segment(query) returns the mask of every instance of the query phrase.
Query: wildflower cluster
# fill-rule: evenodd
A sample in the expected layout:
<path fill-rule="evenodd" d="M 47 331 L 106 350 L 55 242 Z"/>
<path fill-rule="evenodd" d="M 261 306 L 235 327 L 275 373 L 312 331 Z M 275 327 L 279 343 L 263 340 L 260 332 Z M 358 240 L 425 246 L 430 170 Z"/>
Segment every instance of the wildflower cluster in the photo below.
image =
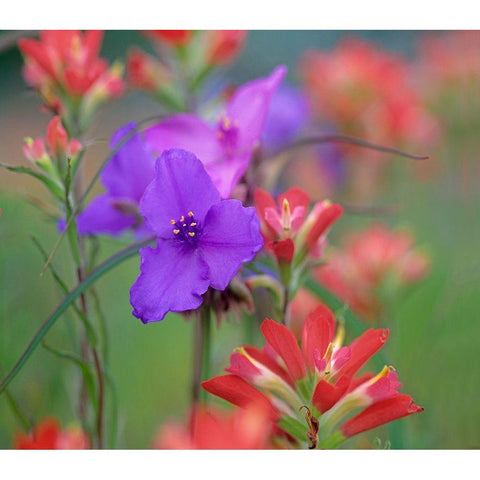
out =
<path fill-rule="evenodd" d="M 121 95 L 125 89 L 122 78 L 122 66 L 119 62 L 110 67 L 106 61 L 98 56 L 104 33 L 100 31 L 88 31 L 84 33 L 77 31 L 43 31 L 39 40 L 29 39 L 20 40 L 19 47 L 25 59 L 24 76 L 26 82 L 38 92 L 46 107 L 62 117 L 68 127 L 69 131 L 80 132 L 84 131 L 96 110 L 100 106 L 111 98 Z"/>
<path fill-rule="evenodd" d="M 330 54 L 308 53 L 300 69 L 306 91 L 285 83 L 287 68 L 282 65 L 236 88 L 215 89 L 213 79 L 221 78 L 222 68 L 236 60 L 246 42 L 246 31 L 155 30 L 141 33 L 150 40 L 155 56 L 133 48 L 126 55 L 128 87 L 145 91 L 158 99 L 159 116 L 118 126 L 109 143 L 109 154 L 86 187 L 83 183 L 83 154 L 93 143 L 82 138 L 101 105 L 124 92 L 121 66 L 98 57 L 103 33 L 94 31 L 42 32 L 39 40 L 23 39 L 18 44 L 25 59 L 24 76 L 54 115 L 48 126 L 46 140 L 26 138 L 23 152 L 36 168 L 5 166 L 10 170 L 35 176 L 48 188 L 55 200 L 58 241 L 49 255 L 35 238 L 46 261 L 43 272 L 49 270 L 65 295 L 0 387 L 2 393 L 38 345 L 59 358 L 71 360 L 80 373 L 73 389 L 78 426 L 62 430 L 58 421 L 49 417 L 15 437 L 15 448 L 98 448 L 117 445 L 116 389 L 109 367 L 109 336 L 104 311 L 94 281 L 127 258 L 136 257 L 138 268 L 130 283 L 131 314 L 144 324 L 179 320 L 180 313 L 193 327 L 190 410 L 186 421 L 170 421 L 160 427 L 151 444 L 153 448 L 209 449 L 214 448 L 335 448 L 352 436 L 423 410 L 402 392 L 395 369 L 387 364 L 374 373 L 360 371 L 383 347 L 389 335 L 387 324 L 373 330 L 362 323 L 374 316 L 378 324 L 389 321 L 379 314 L 380 289 L 394 281 L 395 291 L 424 277 L 429 260 L 413 248 L 413 237 L 375 225 L 342 248 L 334 247 L 337 233 L 349 220 L 339 192 L 332 188 L 332 200 L 324 199 L 318 187 L 312 196 L 284 175 L 289 161 L 297 172 L 306 156 L 302 147 L 341 140 L 369 151 L 408 154 L 353 138 L 349 134 L 395 143 L 423 128 L 426 121 L 405 81 L 404 64 L 364 44 L 340 46 Z M 232 352 L 226 375 L 212 377 L 212 323 L 219 329 L 230 318 L 249 341 Z M 59 349 L 44 340 L 48 331 L 68 308 L 78 322 L 71 324 L 72 343 Z M 56 251 L 65 235 L 69 241 L 72 267 L 66 277 L 55 267 Z M 104 235 L 131 242 L 100 264 L 97 259 Z M 316 120 L 325 113 L 345 134 L 320 136 Z M 348 313 L 363 334 L 345 346 L 351 332 L 343 319 Z M 213 406 L 207 392 L 236 405 L 228 412 Z M 337 151 L 329 151 L 330 168 L 338 170 Z M 98 178 L 105 191 L 89 196 Z M 313 175 L 312 183 L 318 186 L 323 178 Z M 117 295 L 126 298 L 129 293 L 120 287 Z M 266 342 L 260 349 L 260 333 Z M 161 324 L 141 328 L 163 328 Z"/>

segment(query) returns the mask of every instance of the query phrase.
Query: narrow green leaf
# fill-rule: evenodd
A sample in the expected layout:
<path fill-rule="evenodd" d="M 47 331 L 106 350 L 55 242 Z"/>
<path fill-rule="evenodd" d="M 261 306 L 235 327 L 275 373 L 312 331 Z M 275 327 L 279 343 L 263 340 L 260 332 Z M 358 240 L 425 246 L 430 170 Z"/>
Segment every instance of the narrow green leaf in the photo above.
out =
<path fill-rule="evenodd" d="M 308 429 L 307 425 L 304 425 L 297 420 L 291 417 L 285 415 L 280 418 L 278 423 L 279 427 L 284 430 L 295 438 L 302 442 L 308 442 L 307 431 Z"/>
<path fill-rule="evenodd" d="M 82 323 L 85 329 L 88 340 L 90 345 L 96 346 L 97 341 L 95 333 L 93 326 L 86 316 L 77 305 L 75 302 L 72 302 L 72 307 Z M 51 272 L 54 279 L 64 294 L 68 294 L 69 290 L 66 284 L 62 279 L 54 267 L 52 263 L 50 263 L 49 268 Z M 47 253 L 38 240 L 34 235 L 30 235 L 30 237 L 39 250 L 42 255 L 44 262 L 48 257 Z"/>
<path fill-rule="evenodd" d="M 20 371 L 43 338 L 58 319 L 76 299 L 103 275 L 125 260 L 138 254 L 140 248 L 149 244 L 154 240 L 154 236 L 147 239 L 136 243 L 126 248 L 115 254 L 106 260 L 96 268 L 63 299 L 52 314 L 44 321 L 24 352 L 6 377 L 2 381 L 0 385 L 0 395 Z"/>
<path fill-rule="evenodd" d="M 6 164 L 0 162 L 0 167 L 4 168 L 15 173 L 26 174 L 35 178 L 43 183 L 49 191 L 61 201 L 63 202 L 63 190 L 62 186 L 45 175 L 41 173 L 31 169 L 25 166 L 14 166 Z"/>
<path fill-rule="evenodd" d="M 92 366 L 85 362 L 77 355 L 72 352 L 70 352 L 58 349 L 49 345 L 42 339 L 41 345 L 48 351 L 53 354 L 57 357 L 61 359 L 69 360 L 70 361 L 80 368 L 83 377 L 85 382 L 90 399 L 95 409 L 97 409 L 97 400 L 94 376 L 92 370 Z"/>

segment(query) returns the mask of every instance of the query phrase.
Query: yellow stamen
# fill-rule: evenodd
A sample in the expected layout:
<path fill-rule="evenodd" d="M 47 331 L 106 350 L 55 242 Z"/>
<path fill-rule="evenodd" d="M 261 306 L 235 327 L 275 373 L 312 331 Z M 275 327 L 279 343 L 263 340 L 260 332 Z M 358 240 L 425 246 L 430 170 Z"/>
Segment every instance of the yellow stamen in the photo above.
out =
<path fill-rule="evenodd" d="M 373 378 L 369 381 L 370 384 L 374 384 L 375 383 L 382 378 L 388 375 L 391 371 L 395 371 L 395 370 L 393 366 L 384 366 L 380 373 L 379 373 Z"/>
<path fill-rule="evenodd" d="M 335 345 L 331 342 L 330 342 L 325 353 L 324 358 L 325 359 L 327 360 L 327 364 L 325 370 L 325 374 L 328 375 L 330 374 L 331 367 L 331 363 L 334 346 Z"/>
<path fill-rule="evenodd" d="M 289 202 L 286 198 L 284 198 L 282 208 L 282 216 L 283 230 L 286 231 L 290 231 L 291 227 L 291 212 Z"/>
<path fill-rule="evenodd" d="M 337 327 L 337 332 L 334 341 L 335 346 L 338 348 L 342 346 L 345 336 L 345 330 L 344 323 L 342 322 L 338 322 Z"/>
<path fill-rule="evenodd" d="M 173 226 L 175 224 L 175 220 L 173 219 L 171 219 L 170 222 Z"/>
<path fill-rule="evenodd" d="M 183 226 L 184 227 L 188 226 L 184 223 Z"/>
<path fill-rule="evenodd" d="M 189 211 L 188 214 L 188 216 L 193 217 L 194 215 L 195 214 L 191 211 Z"/>
<path fill-rule="evenodd" d="M 174 229 L 173 232 L 176 236 L 180 231 L 179 229 Z"/>
<path fill-rule="evenodd" d="M 193 238 L 195 235 L 195 233 L 193 232 L 188 232 L 188 235 Z"/>
<path fill-rule="evenodd" d="M 195 222 L 193 222 L 189 224 L 191 225 L 189 226 L 193 227 L 197 225 L 197 223 Z"/>
<path fill-rule="evenodd" d="M 180 219 L 180 222 L 184 222 L 185 218 L 183 215 L 182 215 Z"/>

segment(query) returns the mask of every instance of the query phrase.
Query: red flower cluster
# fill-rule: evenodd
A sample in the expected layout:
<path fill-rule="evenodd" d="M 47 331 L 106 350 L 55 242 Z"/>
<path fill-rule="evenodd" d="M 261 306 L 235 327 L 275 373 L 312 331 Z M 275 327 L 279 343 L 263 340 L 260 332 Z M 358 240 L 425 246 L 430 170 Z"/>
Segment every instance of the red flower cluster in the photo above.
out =
<path fill-rule="evenodd" d="M 425 112 L 423 107 L 411 84 L 409 68 L 405 60 L 390 53 L 385 52 L 368 42 L 356 38 L 341 42 L 334 50 L 328 52 L 310 51 L 305 54 L 300 63 L 300 72 L 305 86 L 313 105 L 320 117 L 334 122 L 343 132 L 372 140 L 391 144 L 423 138 L 433 130 L 433 122 Z"/>
<path fill-rule="evenodd" d="M 267 318 L 260 327 L 267 343 L 263 349 L 247 346 L 236 349 L 231 356 L 227 375 L 216 377 L 203 383 L 205 390 L 240 407 L 259 404 L 269 409 L 271 418 L 277 421 L 279 426 L 301 441 L 309 442 L 310 449 L 319 446 L 325 448 L 336 446 L 348 437 L 408 415 L 422 411 L 408 395 L 397 393 L 401 386 L 392 367 L 385 367 L 376 375 L 369 373 L 356 376 L 361 367 L 383 346 L 388 337 L 388 329 L 368 329 L 349 346 L 341 346 L 344 333 L 342 327 L 337 328 L 333 313 L 322 304 L 308 316 L 304 323 L 300 348 L 294 335 L 288 328 Z M 356 414 L 347 420 L 352 413 Z"/>
<path fill-rule="evenodd" d="M 185 30 L 150 30 L 145 32 L 147 36 L 156 43 L 174 50 L 182 50 L 182 57 L 188 58 L 190 63 L 195 66 L 192 70 L 193 78 L 202 78 L 211 68 L 226 65 L 234 61 L 243 47 L 248 32 L 231 30 L 195 31 Z M 172 68 L 167 59 L 159 59 L 149 56 L 140 50 L 136 49 L 129 52 L 128 57 L 128 77 L 130 85 L 134 88 L 142 89 L 157 95 L 160 101 L 170 100 L 178 95 L 173 80 L 175 76 Z"/>
<path fill-rule="evenodd" d="M 269 440 L 273 425 L 266 412 L 263 408 L 254 405 L 244 410 L 236 409 L 228 413 L 212 408 L 197 407 L 192 413 L 191 419 L 187 428 L 175 423 L 164 424 L 153 442 L 153 448 L 166 449 L 265 449 L 270 447 Z"/>
<path fill-rule="evenodd" d="M 48 417 L 41 421 L 34 427 L 33 431 L 28 434 L 24 433 L 18 433 L 15 438 L 14 443 L 14 449 L 86 449 L 90 448 L 88 437 L 80 428 L 76 427 L 69 428 L 62 430 L 59 422 L 56 418 Z"/>
<path fill-rule="evenodd" d="M 63 125 L 59 116 L 55 116 L 49 123 L 47 129 L 47 136 L 45 141 L 40 138 L 34 140 L 28 136 L 25 140 L 23 151 L 25 157 L 33 163 L 47 175 L 39 174 L 45 179 L 44 183 L 60 201 L 64 202 L 64 189 L 63 180 L 67 172 L 67 158 L 70 162 L 70 166 L 74 169 L 79 156 L 79 154 L 82 149 L 81 143 L 75 139 L 70 139 Z"/>
<path fill-rule="evenodd" d="M 327 264 L 318 268 L 315 275 L 320 283 L 330 290 L 346 303 L 362 317 L 372 320 L 380 320 L 384 309 L 380 296 L 380 289 L 385 288 L 390 288 L 390 294 L 395 293 L 404 286 L 419 281 L 427 274 L 429 267 L 429 261 L 427 256 L 414 248 L 414 240 L 411 234 L 405 231 L 394 231 L 382 225 L 372 225 L 366 231 L 349 236 L 342 249 L 332 251 Z"/>
<path fill-rule="evenodd" d="M 156 41 L 175 47 L 181 47 L 189 43 L 192 37 L 193 32 L 189 30 L 147 30 L 146 32 L 150 37 Z"/>
<path fill-rule="evenodd" d="M 80 110 L 85 109 L 84 116 L 101 103 L 111 98 L 122 94 L 124 89 L 121 73 L 118 67 L 109 68 L 107 61 L 98 57 L 102 41 L 103 35 L 102 31 L 88 31 L 84 33 L 74 30 L 67 31 L 41 31 L 40 40 L 24 38 L 19 41 L 19 47 L 25 59 L 24 76 L 27 83 L 39 91 L 47 106 L 63 116 L 67 114 L 66 110 L 73 108 Z M 83 108 L 72 106 L 83 99 Z"/>
<path fill-rule="evenodd" d="M 333 204 L 327 200 L 315 204 L 309 214 L 310 198 L 307 193 L 297 187 L 293 187 L 278 197 L 278 207 L 271 195 L 266 190 L 258 189 L 254 193 L 257 212 L 261 225 L 261 231 L 265 241 L 266 248 L 272 251 L 280 264 L 284 262 L 291 263 L 295 255 L 302 258 L 308 253 L 316 257 L 321 256 L 326 242 L 326 236 L 330 227 L 343 213 L 342 207 L 337 204 Z"/>

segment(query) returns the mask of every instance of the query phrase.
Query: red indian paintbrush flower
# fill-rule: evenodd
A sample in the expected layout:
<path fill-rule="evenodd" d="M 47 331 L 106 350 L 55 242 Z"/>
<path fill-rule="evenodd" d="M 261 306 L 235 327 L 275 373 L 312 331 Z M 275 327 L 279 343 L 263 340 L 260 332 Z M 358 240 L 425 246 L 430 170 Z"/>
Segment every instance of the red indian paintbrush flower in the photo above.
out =
<path fill-rule="evenodd" d="M 277 420 L 279 426 L 302 442 L 308 442 L 310 448 L 320 447 L 329 448 L 337 445 L 350 436 L 422 410 L 414 404 L 410 397 L 397 393 L 401 385 L 393 368 L 385 366 L 377 375 L 369 373 L 357 376 L 358 372 L 366 363 L 385 343 L 389 334 L 388 329 L 369 329 L 348 346 L 342 346 L 344 331 L 342 326 L 336 327 L 334 315 L 325 305 L 321 305 L 308 316 L 304 323 L 300 348 L 293 333 L 286 327 L 267 318 L 262 324 L 261 329 L 266 341 L 264 349 L 248 346 L 240 347 L 232 353 L 226 375 L 213 378 L 201 384 L 207 391 L 241 407 L 260 402 L 270 406 L 272 418 Z M 357 414 L 346 420 L 353 413 Z"/>
<path fill-rule="evenodd" d="M 293 261 L 294 254 L 304 257 L 308 253 L 317 257 L 321 256 L 326 240 L 326 235 L 330 227 L 343 213 L 342 207 L 337 204 L 333 204 L 327 200 L 315 204 L 309 214 L 310 198 L 306 192 L 295 186 L 278 196 L 278 207 L 271 195 L 266 190 L 258 189 L 254 193 L 257 212 L 261 225 L 261 232 L 264 237 L 266 248 L 272 251 L 280 263 Z"/>
<path fill-rule="evenodd" d="M 320 283 L 330 290 L 346 303 L 357 313 L 361 316 L 372 321 L 380 321 L 385 309 L 385 304 L 382 300 L 382 290 L 388 289 L 389 296 L 398 294 L 405 286 L 418 282 L 427 275 L 429 268 L 429 259 L 424 253 L 414 247 L 414 237 L 407 231 L 393 230 L 381 224 L 374 224 L 364 231 L 350 236 L 345 240 L 343 248 L 332 251 L 328 259 L 327 264 L 318 268 L 315 274 Z"/>
<path fill-rule="evenodd" d="M 78 427 L 73 427 L 62 430 L 59 421 L 53 417 L 47 417 L 39 422 L 30 433 L 20 433 L 16 434 L 14 442 L 14 449 L 86 449 L 90 448 L 87 435 Z"/>
<path fill-rule="evenodd" d="M 47 129 L 47 135 L 45 140 L 40 138 L 34 140 L 27 136 L 24 141 L 23 152 L 26 158 L 43 171 L 46 175 L 40 174 L 41 178 L 45 179 L 44 183 L 55 196 L 63 203 L 64 200 L 63 181 L 67 172 L 68 162 L 70 162 L 70 166 L 74 169 L 82 148 L 81 143 L 77 140 L 69 137 L 63 125 L 59 116 L 55 116 L 49 123 Z"/>
<path fill-rule="evenodd" d="M 153 39 L 159 42 L 170 46 L 177 47 L 181 47 L 186 45 L 192 40 L 193 31 L 189 30 L 147 30 L 145 33 Z"/>
<path fill-rule="evenodd" d="M 265 449 L 270 447 L 269 440 L 273 425 L 265 409 L 258 405 L 252 405 L 245 409 L 235 409 L 228 413 L 216 409 L 201 407 L 197 407 L 192 413 L 188 427 L 174 423 L 168 423 L 162 426 L 153 443 L 153 448 L 166 449 Z"/>
<path fill-rule="evenodd" d="M 322 51 L 308 51 L 301 60 L 300 69 L 303 81 L 314 107 L 320 116 L 335 122 L 344 132 L 382 142 L 395 143 L 418 138 L 431 132 L 433 124 L 412 85 L 409 66 L 406 60 L 390 52 L 385 51 L 367 41 L 355 38 L 343 41 L 330 52 Z"/>
<path fill-rule="evenodd" d="M 207 53 L 206 55 L 208 64 L 217 66 L 226 65 L 234 61 L 241 51 L 245 43 L 248 32 L 244 30 L 214 30 L 206 32 Z"/>
<path fill-rule="evenodd" d="M 100 31 L 87 31 L 83 33 L 76 30 L 54 31 L 41 31 L 39 40 L 27 38 L 20 39 L 18 45 L 25 59 L 25 66 L 23 72 L 25 81 L 39 92 L 47 106 L 66 118 L 72 115 L 78 116 L 83 128 L 94 110 L 102 103 L 123 93 L 124 86 L 121 77 L 121 68 L 117 65 L 110 68 L 107 62 L 98 56 L 104 34 Z"/>

